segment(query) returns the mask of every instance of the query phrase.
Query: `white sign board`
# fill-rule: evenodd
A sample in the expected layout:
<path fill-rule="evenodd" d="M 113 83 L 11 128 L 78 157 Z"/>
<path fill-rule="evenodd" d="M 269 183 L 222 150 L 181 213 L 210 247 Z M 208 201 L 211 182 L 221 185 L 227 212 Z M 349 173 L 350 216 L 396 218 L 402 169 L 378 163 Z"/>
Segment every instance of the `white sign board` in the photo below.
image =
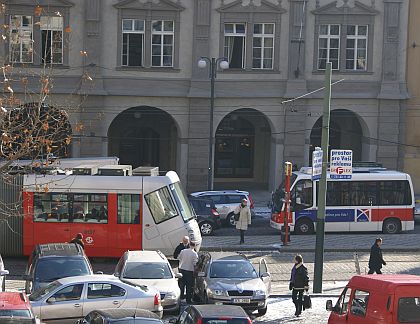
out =
<path fill-rule="evenodd" d="M 316 148 L 313 152 L 312 159 L 312 178 L 313 180 L 320 179 L 322 171 L 322 164 L 323 156 L 323 152 L 320 148 Z"/>
<path fill-rule="evenodd" d="M 330 179 L 351 179 L 352 175 L 352 150 L 331 150 L 330 155 Z"/>

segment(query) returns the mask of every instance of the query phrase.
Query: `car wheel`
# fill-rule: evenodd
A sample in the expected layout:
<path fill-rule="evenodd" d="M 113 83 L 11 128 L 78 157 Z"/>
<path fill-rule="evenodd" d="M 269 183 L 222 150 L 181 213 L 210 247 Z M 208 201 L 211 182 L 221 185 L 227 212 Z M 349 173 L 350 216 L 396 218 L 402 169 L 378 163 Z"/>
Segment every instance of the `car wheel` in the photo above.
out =
<path fill-rule="evenodd" d="M 312 221 L 308 219 L 304 218 L 304 219 L 299 220 L 296 224 L 294 229 L 295 233 L 299 235 L 312 234 L 314 233 L 314 225 Z"/>
<path fill-rule="evenodd" d="M 227 224 L 230 226 L 234 227 L 235 225 L 235 221 L 234 214 L 232 213 L 228 215 L 226 221 L 227 219 Z"/>
<path fill-rule="evenodd" d="M 383 224 L 383 233 L 388 234 L 395 234 L 399 233 L 401 229 L 401 225 L 399 220 L 395 219 L 387 219 Z"/>
<path fill-rule="evenodd" d="M 267 307 L 266 307 L 262 309 L 258 309 L 258 315 L 260 316 L 264 316 L 267 312 Z"/>
<path fill-rule="evenodd" d="M 203 236 L 208 236 L 212 234 L 213 232 L 213 226 L 210 222 L 206 221 L 204 221 L 199 224 L 200 231 Z"/>

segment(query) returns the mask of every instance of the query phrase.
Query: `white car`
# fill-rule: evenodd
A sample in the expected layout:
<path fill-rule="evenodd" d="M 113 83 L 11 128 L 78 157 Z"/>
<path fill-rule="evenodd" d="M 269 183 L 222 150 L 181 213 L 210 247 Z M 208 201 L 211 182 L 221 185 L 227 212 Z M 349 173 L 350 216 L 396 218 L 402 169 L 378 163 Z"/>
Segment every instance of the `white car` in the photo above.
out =
<path fill-rule="evenodd" d="M 144 285 L 148 287 L 152 286 L 158 289 L 160 293 L 163 309 L 166 312 L 174 312 L 178 313 L 180 309 L 180 291 L 177 279 L 183 275 L 174 273 L 166 257 L 159 251 L 127 251 L 120 259 L 115 269 L 114 275 L 124 282 L 128 282 L 137 285 Z"/>
<path fill-rule="evenodd" d="M 124 283 L 114 276 L 110 275 L 86 275 L 60 279 L 51 283 L 47 286 L 36 291 L 29 296 L 34 314 L 44 322 L 51 323 L 75 323 L 93 310 L 101 309 L 122 308 L 127 308 L 144 309 L 152 311 L 161 317 L 163 312 L 159 293 L 155 288 L 137 286 Z"/>

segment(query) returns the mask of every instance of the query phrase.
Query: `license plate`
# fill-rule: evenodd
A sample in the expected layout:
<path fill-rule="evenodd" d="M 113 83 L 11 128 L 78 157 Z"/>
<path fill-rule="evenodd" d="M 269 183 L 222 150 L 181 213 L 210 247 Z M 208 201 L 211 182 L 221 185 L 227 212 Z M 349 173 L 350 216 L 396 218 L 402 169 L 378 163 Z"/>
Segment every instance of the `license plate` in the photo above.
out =
<path fill-rule="evenodd" d="M 236 298 L 232 301 L 235 303 L 250 303 L 251 300 L 248 298 Z"/>

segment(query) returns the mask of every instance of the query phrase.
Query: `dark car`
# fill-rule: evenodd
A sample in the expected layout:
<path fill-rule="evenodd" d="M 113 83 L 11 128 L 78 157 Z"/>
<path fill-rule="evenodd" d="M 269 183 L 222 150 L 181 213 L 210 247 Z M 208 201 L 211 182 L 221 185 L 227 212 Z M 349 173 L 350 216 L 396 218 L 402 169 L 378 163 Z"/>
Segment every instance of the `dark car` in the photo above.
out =
<path fill-rule="evenodd" d="M 10 324 L 14 323 L 18 324 L 36 324 L 40 323 L 40 320 L 36 318 L 32 310 L 31 305 L 25 293 L 11 292 L 2 292 L 0 295 L 0 324 Z"/>
<path fill-rule="evenodd" d="M 78 321 L 77 324 L 106 324 L 110 323 L 127 324 L 136 324 L 134 323 L 143 324 L 159 324 L 163 323 L 159 318 L 159 316 L 150 311 L 126 308 L 127 309 L 121 309 L 113 309 L 95 310 L 90 312 L 85 318 Z"/>
<path fill-rule="evenodd" d="M 80 245 L 72 243 L 51 243 L 36 245 L 29 259 L 26 271 L 24 276 L 25 284 L 25 292 L 29 294 L 38 289 L 44 287 L 55 280 L 68 277 L 93 274 L 92 267 L 83 249 Z"/>
<path fill-rule="evenodd" d="M 180 315 L 178 319 L 174 319 L 170 320 L 170 323 L 183 324 L 193 324 L 197 323 L 206 324 L 212 323 L 223 324 L 251 324 L 252 322 L 247 314 L 242 307 L 238 306 L 224 305 L 191 305 L 184 310 Z"/>
<path fill-rule="evenodd" d="M 197 197 L 189 196 L 189 200 L 197 216 L 197 220 L 200 230 L 201 234 L 205 236 L 213 234 L 214 230 L 221 227 L 221 221 L 219 213 L 217 211 L 215 204 L 212 199 Z"/>

